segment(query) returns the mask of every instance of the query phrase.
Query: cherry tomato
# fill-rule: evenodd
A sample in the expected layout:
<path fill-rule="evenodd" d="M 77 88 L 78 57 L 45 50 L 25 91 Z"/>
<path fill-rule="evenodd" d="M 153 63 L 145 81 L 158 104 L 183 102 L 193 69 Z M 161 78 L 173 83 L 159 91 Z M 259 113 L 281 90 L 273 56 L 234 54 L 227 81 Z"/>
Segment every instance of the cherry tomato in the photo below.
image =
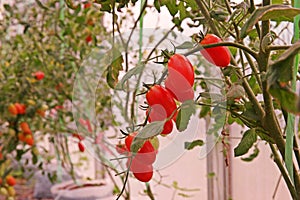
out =
<path fill-rule="evenodd" d="M 29 145 L 29 146 L 33 146 L 34 142 L 34 137 L 33 139 L 32 135 L 26 135 L 25 138 L 25 143 Z"/>
<path fill-rule="evenodd" d="M 88 2 L 84 3 L 84 9 L 87 9 L 91 7 L 92 5 L 92 3 L 91 2 Z"/>
<path fill-rule="evenodd" d="M 92 41 L 92 36 L 89 34 L 85 39 L 86 43 L 88 43 Z"/>
<path fill-rule="evenodd" d="M 10 175 L 9 175 L 7 176 L 6 177 L 6 182 L 9 186 L 13 186 L 16 185 L 16 181 L 14 177 Z"/>
<path fill-rule="evenodd" d="M 18 112 L 18 114 L 25 114 L 26 112 L 26 108 L 25 104 L 16 103 L 14 104 Z"/>
<path fill-rule="evenodd" d="M 160 121 L 164 120 L 164 117 L 163 116 L 159 116 L 155 111 L 155 109 L 151 109 L 151 111 L 149 115 L 148 120 L 151 124 L 152 121 Z M 173 128 L 173 125 L 172 120 L 169 120 L 165 122 L 163 130 L 160 134 L 165 135 L 166 135 L 172 132 Z M 147 109 L 146 114 L 147 116 L 149 111 Z"/>
<path fill-rule="evenodd" d="M 228 48 L 224 46 L 221 46 L 217 47 L 207 48 L 200 51 L 201 54 L 211 63 L 217 66 L 222 67 L 227 67 L 230 63 L 230 56 L 231 58 L 230 52 Z M 217 43 L 222 42 L 221 38 L 213 34 L 207 34 L 200 43 L 201 45 L 205 45 Z"/>
<path fill-rule="evenodd" d="M 189 86 L 186 86 L 180 85 L 184 87 L 180 87 L 177 83 L 176 79 L 171 78 L 173 77 L 168 76 L 165 81 L 165 86 L 167 89 L 172 95 L 175 99 L 181 102 L 183 102 L 187 100 L 192 100 L 194 97 L 194 93 L 193 88 Z"/>
<path fill-rule="evenodd" d="M 155 110 L 155 112 L 159 115 L 163 115 L 165 119 L 166 118 L 172 115 L 175 111 L 177 107 L 172 95 L 170 93 L 167 89 L 162 86 L 158 85 L 154 85 L 156 86 L 151 87 L 149 91 L 148 91 L 146 95 L 146 99 L 150 107 Z"/>
<path fill-rule="evenodd" d="M 41 80 L 45 77 L 44 72 L 40 71 L 38 71 L 34 73 L 34 77 L 38 80 Z"/>
<path fill-rule="evenodd" d="M 18 113 L 18 111 L 15 105 L 14 104 L 10 104 L 8 107 L 8 111 L 9 111 L 11 115 L 17 115 Z"/>
<path fill-rule="evenodd" d="M 170 77 L 173 79 L 177 82 L 177 86 L 180 87 L 188 88 L 193 86 L 194 82 L 194 70 L 192 65 L 188 59 L 184 56 L 180 54 L 173 54 L 175 55 L 171 56 L 168 62 L 168 77 Z"/>
<path fill-rule="evenodd" d="M 138 159 L 134 158 L 133 158 L 131 162 L 130 169 L 130 171 L 132 171 L 134 176 L 140 181 L 143 182 L 149 182 L 151 179 L 153 175 L 153 167 L 150 163 L 150 165 L 140 162 Z M 130 161 L 130 159 L 128 159 L 127 164 L 128 168 L 129 167 Z"/>
<path fill-rule="evenodd" d="M 156 151 L 154 147 L 153 146 L 150 141 L 146 141 L 142 147 L 137 153 L 135 156 L 136 159 L 141 162 L 147 164 L 151 164 L 155 162 L 156 158 Z"/>
<path fill-rule="evenodd" d="M 125 138 L 125 142 L 126 148 L 129 150 L 127 151 L 131 151 L 131 147 L 130 149 L 133 140 L 134 138 L 137 134 L 137 132 L 135 132 L 130 134 Z"/>
<path fill-rule="evenodd" d="M 85 148 L 82 142 L 78 142 L 78 147 L 81 152 L 84 152 L 85 150 Z"/>
<path fill-rule="evenodd" d="M 29 126 L 27 122 L 21 122 L 20 125 L 21 130 L 22 130 L 25 135 L 31 135 L 32 133 Z"/>

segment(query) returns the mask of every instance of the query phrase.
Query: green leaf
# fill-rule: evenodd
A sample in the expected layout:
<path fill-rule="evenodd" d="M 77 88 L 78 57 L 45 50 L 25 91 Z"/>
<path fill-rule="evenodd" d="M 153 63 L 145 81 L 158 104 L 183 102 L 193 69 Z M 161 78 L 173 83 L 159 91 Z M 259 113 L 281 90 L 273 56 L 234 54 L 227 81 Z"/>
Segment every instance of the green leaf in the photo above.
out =
<path fill-rule="evenodd" d="M 116 86 L 118 82 L 119 71 L 123 70 L 122 62 L 123 64 L 123 58 L 121 53 L 118 49 L 114 48 L 113 48 L 110 53 L 109 56 L 111 56 L 112 60 L 110 64 L 107 69 L 107 82 L 110 87 L 114 89 Z"/>
<path fill-rule="evenodd" d="M 176 49 L 190 49 L 194 47 L 194 44 L 191 42 L 185 41 L 185 42 L 181 44 L 178 46 L 176 46 Z"/>
<path fill-rule="evenodd" d="M 255 129 L 249 129 L 244 133 L 242 138 L 240 142 L 236 148 L 234 149 L 234 153 L 235 157 L 237 157 L 246 154 L 253 145 L 257 140 L 257 135 Z"/>
<path fill-rule="evenodd" d="M 258 128 L 256 130 L 256 134 L 263 140 L 268 142 L 269 143 L 274 144 L 275 142 L 273 138 L 266 132 L 265 131 Z"/>
<path fill-rule="evenodd" d="M 178 6 L 179 13 L 180 19 L 181 21 L 188 17 L 188 13 L 184 5 L 184 2 L 182 1 L 181 0 Z"/>
<path fill-rule="evenodd" d="M 137 66 L 129 70 L 122 78 L 118 83 L 115 88 L 117 90 L 124 90 L 124 86 L 125 82 L 133 76 L 139 74 L 143 71 L 144 67 L 144 65 L 140 65 L 138 66 Z"/>
<path fill-rule="evenodd" d="M 173 17 L 177 14 L 178 10 L 178 8 L 176 4 L 176 0 L 161 0 L 162 4 L 165 5 L 166 5 L 167 9 L 168 7 L 169 12 Z"/>
<path fill-rule="evenodd" d="M 259 150 L 255 144 L 255 147 L 252 154 L 249 155 L 249 157 L 243 158 L 240 159 L 247 162 L 253 161 L 252 160 L 258 156 L 259 152 Z"/>
<path fill-rule="evenodd" d="M 271 86 L 274 84 L 279 83 L 277 82 L 287 83 L 293 79 L 293 69 L 294 59 L 300 49 L 300 41 L 294 44 L 282 54 L 280 56 L 275 62 L 271 63 L 271 64 L 267 72 L 268 85 Z"/>
<path fill-rule="evenodd" d="M 148 124 L 137 134 L 132 143 L 130 148 L 132 152 L 136 153 L 143 145 L 146 140 L 155 136 L 156 136 L 162 132 L 164 127 L 165 121 L 155 121 Z"/>
<path fill-rule="evenodd" d="M 283 87 L 282 87 L 278 84 L 273 84 L 269 89 L 270 94 L 279 101 L 280 105 L 286 110 L 292 113 L 298 114 L 300 111 L 299 107 L 298 106 L 299 99 L 297 95 L 288 87 L 287 86 Z"/>
<path fill-rule="evenodd" d="M 241 30 L 241 38 L 242 38 L 246 37 L 248 33 L 256 23 L 261 20 L 268 20 L 273 19 L 271 20 L 286 21 L 293 21 L 294 17 L 299 14 L 300 14 L 300 9 L 293 8 L 289 6 L 285 5 L 268 5 L 270 6 L 265 6 L 257 9 L 253 12 L 244 25 Z"/>
<path fill-rule="evenodd" d="M 159 13 L 160 13 L 160 6 L 161 8 L 160 0 L 154 0 L 154 6 Z"/>
<path fill-rule="evenodd" d="M 195 114 L 196 108 L 196 107 L 193 100 L 188 100 L 182 103 L 180 111 L 178 113 L 176 122 L 176 126 L 179 132 L 184 131 L 187 127 L 190 120 L 190 116 L 191 118 L 192 114 Z"/>
<path fill-rule="evenodd" d="M 195 140 L 191 142 L 185 142 L 184 145 L 185 149 L 190 150 L 192 150 L 194 147 L 199 146 L 203 146 L 204 143 L 203 140 Z"/>

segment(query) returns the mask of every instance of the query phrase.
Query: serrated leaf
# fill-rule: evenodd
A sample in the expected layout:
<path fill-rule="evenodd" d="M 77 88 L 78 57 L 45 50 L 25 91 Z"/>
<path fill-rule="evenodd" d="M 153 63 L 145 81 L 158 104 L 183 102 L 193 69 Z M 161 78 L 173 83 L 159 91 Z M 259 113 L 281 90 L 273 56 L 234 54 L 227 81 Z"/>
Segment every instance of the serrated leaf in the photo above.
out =
<path fill-rule="evenodd" d="M 259 150 L 256 145 L 255 147 L 252 154 L 249 155 L 249 157 L 242 158 L 240 159 L 246 162 L 250 162 L 251 161 L 258 156 L 259 152 Z"/>
<path fill-rule="evenodd" d="M 155 121 L 148 124 L 140 131 L 138 133 L 134 139 L 132 143 L 130 148 L 132 152 L 136 153 L 143 145 L 146 140 L 155 136 L 156 136 L 162 132 L 164 127 L 165 121 Z"/>
<path fill-rule="evenodd" d="M 300 9 L 293 8 L 289 6 L 285 5 L 268 5 L 270 6 L 265 6 L 257 9 L 253 12 L 244 25 L 241 30 L 241 38 L 243 38 L 247 36 L 247 34 L 258 21 L 263 20 L 270 20 L 268 19 L 283 21 L 293 21 L 294 17 L 299 14 L 300 14 Z"/>
<path fill-rule="evenodd" d="M 111 61 L 110 65 L 107 68 L 107 82 L 109 86 L 113 89 L 115 88 L 118 82 L 118 80 L 119 72 L 124 69 L 123 68 L 122 64 L 124 60 L 123 61 L 123 57 L 121 53 L 118 49 L 114 48 L 110 51 Z"/>
<path fill-rule="evenodd" d="M 189 122 L 192 115 L 195 114 L 196 108 L 196 107 L 193 100 L 188 100 L 182 103 L 180 111 L 178 113 L 176 122 L 176 126 L 178 130 L 178 131 L 182 132 L 183 131 L 187 128 Z"/>
<path fill-rule="evenodd" d="M 185 42 L 181 44 L 178 46 L 176 46 L 176 49 L 190 49 L 194 47 L 194 44 L 191 42 L 185 41 Z"/>
<path fill-rule="evenodd" d="M 191 142 L 185 142 L 184 145 L 185 149 L 190 150 L 192 150 L 194 147 L 199 146 L 203 146 L 204 143 L 203 140 L 195 140 Z"/>
<path fill-rule="evenodd" d="M 139 74 L 143 71 L 144 67 L 143 65 L 138 65 L 140 66 L 137 66 L 129 70 L 122 78 L 118 83 L 115 88 L 117 90 L 124 90 L 124 86 L 125 82 L 133 76 Z"/>
<path fill-rule="evenodd" d="M 242 138 L 240 142 L 236 148 L 234 149 L 234 153 L 235 157 L 240 156 L 246 154 L 253 145 L 257 140 L 257 135 L 255 129 L 249 129 L 244 133 Z"/>

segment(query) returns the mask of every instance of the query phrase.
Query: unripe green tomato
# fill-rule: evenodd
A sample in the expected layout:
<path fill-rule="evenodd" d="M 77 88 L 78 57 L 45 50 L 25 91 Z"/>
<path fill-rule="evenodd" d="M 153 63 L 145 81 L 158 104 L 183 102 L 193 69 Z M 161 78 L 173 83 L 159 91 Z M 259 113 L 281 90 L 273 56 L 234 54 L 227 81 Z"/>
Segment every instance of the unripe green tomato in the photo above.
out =
<path fill-rule="evenodd" d="M 27 104 L 30 105 L 34 106 L 36 103 L 34 100 L 29 100 L 31 99 L 27 100 Z"/>
<path fill-rule="evenodd" d="M 5 187 L 1 187 L 0 190 L 0 195 L 7 196 L 8 196 L 8 192 L 6 188 Z"/>

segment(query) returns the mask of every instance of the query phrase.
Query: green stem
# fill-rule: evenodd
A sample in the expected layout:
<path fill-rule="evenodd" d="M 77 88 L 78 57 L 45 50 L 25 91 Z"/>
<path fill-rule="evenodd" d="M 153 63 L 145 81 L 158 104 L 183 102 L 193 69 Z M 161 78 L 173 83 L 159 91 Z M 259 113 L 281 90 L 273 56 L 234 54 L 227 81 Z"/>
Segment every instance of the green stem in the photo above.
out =
<path fill-rule="evenodd" d="M 296 191 L 290 179 L 288 174 L 285 169 L 283 164 L 282 163 L 280 159 L 280 157 L 277 152 L 275 148 L 271 143 L 270 146 L 270 147 L 272 151 L 274 157 L 274 161 L 277 165 L 285 181 L 290 192 L 292 197 L 293 197 L 294 200 L 297 200 L 297 196 Z"/>

